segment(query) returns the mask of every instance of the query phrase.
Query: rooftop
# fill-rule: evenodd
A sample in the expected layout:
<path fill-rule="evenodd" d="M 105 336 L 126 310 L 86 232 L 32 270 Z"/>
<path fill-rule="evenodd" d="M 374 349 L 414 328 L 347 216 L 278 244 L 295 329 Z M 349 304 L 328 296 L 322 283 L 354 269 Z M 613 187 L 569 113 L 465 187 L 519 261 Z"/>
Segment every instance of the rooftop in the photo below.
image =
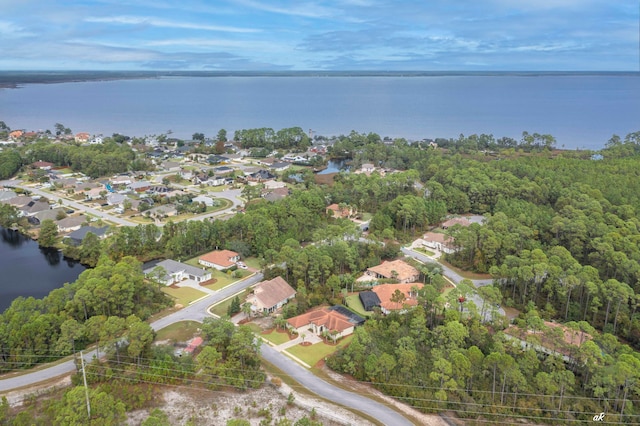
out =
<path fill-rule="evenodd" d="M 226 250 L 219 250 L 210 252 L 200 257 L 198 259 L 215 264 L 224 267 L 230 267 L 236 263 L 230 259 L 240 255 L 234 251 Z"/>
<path fill-rule="evenodd" d="M 419 271 L 415 268 L 402 260 L 396 260 L 392 261 L 385 261 L 381 264 L 367 269 L 385 278 L 396 278 L 400 281 L 410 279 L 419 275 Z"/>
<path fill-rule="evenodd" d="M 259 300 L 262 305 L 268 308 L 276 305 L 280 302 L 291 297 L 295 296 L 296 292 L 284 279 L 279 276 L 271 280 L 263 281 L 256 285 L 254 292 L 255 297 Z"/>

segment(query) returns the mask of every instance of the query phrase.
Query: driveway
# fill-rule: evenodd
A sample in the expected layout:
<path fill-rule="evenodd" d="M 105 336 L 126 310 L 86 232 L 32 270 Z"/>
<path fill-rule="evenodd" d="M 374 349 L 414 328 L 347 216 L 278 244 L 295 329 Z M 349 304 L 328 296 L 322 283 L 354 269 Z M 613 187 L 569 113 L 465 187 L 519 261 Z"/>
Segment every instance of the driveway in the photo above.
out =
<path fill-rule="evenodd" d="M 443 271 L 444 275 L 457 285 L 465 278 L 450 268 L 438 262 L 433 258 L 405 247 L 401 247 L 401 251 L 406 255 L 424 263 L 436 263 Z M 485 302 L 479 294 L 475 293 L 468 296 L 469 300 L 473 301 L 480 311 L 481 310 Z M 480 287 L 493 284 L 493 279 L 483 279 L 481 280 L 471 280 L 475 287 Z M 492 316 L 491 309 L 488 309 L 484 316 L 486 321 L 492 321 Z M 506 311 L 501 307 L 495 309 L 501 315 L 506 316 Z"/>

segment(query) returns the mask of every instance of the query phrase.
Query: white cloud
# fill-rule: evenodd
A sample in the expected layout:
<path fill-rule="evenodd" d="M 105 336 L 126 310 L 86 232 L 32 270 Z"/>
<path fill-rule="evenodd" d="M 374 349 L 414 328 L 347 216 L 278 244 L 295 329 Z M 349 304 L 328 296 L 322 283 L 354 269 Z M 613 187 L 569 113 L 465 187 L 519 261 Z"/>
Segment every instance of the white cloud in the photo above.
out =
<path fill-rule="evenodd" d="M 202 24 L 189 22 L 173 21 L 151 17 L 125 16 L 115 16 L 113 17 L 91 17 L 85 18 L 85 22 L 98 23 L 118 24 L 125 25 L 147 25 L 157 27 L 201 30 L 210 31 L 238 33 L 254 33 L 262 31 L 260 29 L 236 27 Z"/>
<path fill-rule="evenodd" d="M 295 2 L 292 4 L 286 6 L 275 6 L 271 4 L 262 3 L 258 1 L 250 0 L 235 0 L 235 3 L 246 7 L 272 13 L 311 18 L 326 18 L 338 15 L 338 11 L 334 9 L 328 8 L 312 3 Z"/>
<path fill-rule="evenodd" d="M 17 25 L 10 21 L 0 20 L 0 37 L 15 38 L 32 36 L 34 34 L 27 31 L 23 28 Z"/>
<path fill-rule="evenodd" d="M 263 52 L 285 52 L 290 51 L 292 47 L 276 43 L 264 41 L 246 40 L 211 39 L 195 38 L 179 38 L 177 39 L 167 39 L 148 42 L 144 46 L 153 47 L 180 46 L 194 49 L 207 48 L 228 48 L 239 49 Z"/>

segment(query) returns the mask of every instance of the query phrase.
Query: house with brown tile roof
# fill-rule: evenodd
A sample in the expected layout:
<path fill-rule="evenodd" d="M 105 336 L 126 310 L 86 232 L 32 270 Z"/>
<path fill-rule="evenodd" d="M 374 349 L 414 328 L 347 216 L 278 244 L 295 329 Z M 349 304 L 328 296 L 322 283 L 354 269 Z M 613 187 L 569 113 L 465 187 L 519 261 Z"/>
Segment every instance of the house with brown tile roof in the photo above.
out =
<path fill-rule="evenodd" d="M 326 207 L 326 214 L 331 215 L 335 218 L 348 218 L 354 215 L 355 213 L 354 209 L 347 205 L 343 205 L 342 207 L 338 204 L 334 203 Z"/>
<path fill-rule="evenodd" d="M 423 287 L 423 283 L 407 283 L 405 284 L 383 284 L 372 287 L 372 290 L 378 297 L 380 301 L 380 306 L 383 313 L 387 314 L 393 311 L 400 311 L 417 305 L 417 291 Z M 399 291 L 405 297 L 400 301 L 391 301 L 395 299 L 394 294 Z"/>
<path fill-rule="evenodd" d="M 208 253 L 198 258 L 198 263 L 204 266 L 214 268 L 218 270 L 225 270 L 230 268 L 234 266 L 240 259 L 240 255 L 234 251 L 226 250 L 217 250 Z"/>
<path fill-rule="evenodd" d="M 336 311 L 325 307 L 307 312 L 301 315 L 288 319 L 287 324 L 288 328 L 300 335 L 304 333 L 306 334 L 311 333 L 320 336 L 325 332 L 329 333 L 334 340 L 338 338 L 352 334 L 355 326 L 351 323 L 347 317 Z"/>
<path fill-rule="evenodd" d="M 254 288 L 253 294 L 248 297 L 247 301 L 252 304 L 252 309 L 254 312 L 271 313 L 280 308 L 290 300 L 294 298 L 297 292 L 285 280 L 278 276 L 274 279 L 260 282 Z"/>
<path fill-rule="evenodd" d="M 367 275 L 376 279 L 396 279 L 401 283 L 409 283 L 418 281 L 419 277 L 419 272 L 416 268 L 401 260 L 396 260 L 392 261 L 385 261 L 381 264 L 367 269 Z"/>

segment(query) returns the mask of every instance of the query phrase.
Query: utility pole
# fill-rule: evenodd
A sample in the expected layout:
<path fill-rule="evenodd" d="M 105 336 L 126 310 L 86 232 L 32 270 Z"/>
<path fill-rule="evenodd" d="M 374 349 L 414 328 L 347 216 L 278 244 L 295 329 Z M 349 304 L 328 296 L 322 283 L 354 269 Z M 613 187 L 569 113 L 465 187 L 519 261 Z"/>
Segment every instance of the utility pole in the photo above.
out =
<path fill-rule="evenodd" d="M 83 353 L 84 352 L 80 351 L 81 365 L 85 390 L 88 417 L 90 421 L 91 415 L 91 411 L 90 404 L 89 395 L 86 377 L 86 376 Z"/>

